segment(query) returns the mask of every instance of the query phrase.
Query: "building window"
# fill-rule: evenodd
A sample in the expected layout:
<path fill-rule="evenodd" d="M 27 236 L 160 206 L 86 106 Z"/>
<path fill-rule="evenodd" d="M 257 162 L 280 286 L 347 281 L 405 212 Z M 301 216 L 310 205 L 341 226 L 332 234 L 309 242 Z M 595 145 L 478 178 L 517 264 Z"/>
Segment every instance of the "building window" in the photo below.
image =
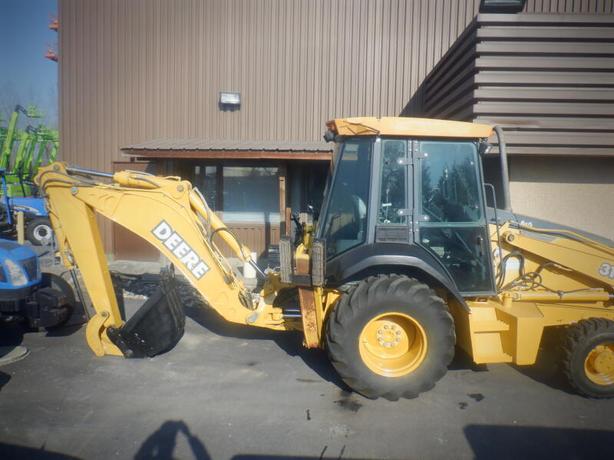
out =
<path fill-rule="evenodd" d="M 226 223 L 247 223 L 262 224 L 267 223 L 280 224 L 279 201 L 278 167 L 223 166 L 223 218 Z"/>
<path fill-rule="evenodd" d="M 193 182 L 194 186 L 198 188 L 205 198 L 209 206 L 213 211 L 217 210 L 217 166 L 204 166 L 198 165 L 194 167 L 194 178 Z"/>

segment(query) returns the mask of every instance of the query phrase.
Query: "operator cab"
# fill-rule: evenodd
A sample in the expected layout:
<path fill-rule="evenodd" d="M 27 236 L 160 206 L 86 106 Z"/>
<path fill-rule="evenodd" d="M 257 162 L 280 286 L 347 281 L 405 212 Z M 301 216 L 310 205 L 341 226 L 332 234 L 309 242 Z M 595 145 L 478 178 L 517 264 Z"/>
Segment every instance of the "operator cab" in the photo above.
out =
<path fill-rule="evenodd" d="M 445 284 L 456 285 L 456 290 L 464 296 L 494 293 L 494 286 L 482 168 L 479 156 L 480 148 L 493 130 L 489 126 L 461 122 L 408 118 L 356 118 L 330 121 L 326 138 L 337 142 L 333 161 L 334 169 L 328 183 L 315 237 L 326 241 L 326 275 L 329 283 L 338 284 L 364 277 L 370 271 L 379 272 L 384 265 L 390 270 L 421 271 Z"/>

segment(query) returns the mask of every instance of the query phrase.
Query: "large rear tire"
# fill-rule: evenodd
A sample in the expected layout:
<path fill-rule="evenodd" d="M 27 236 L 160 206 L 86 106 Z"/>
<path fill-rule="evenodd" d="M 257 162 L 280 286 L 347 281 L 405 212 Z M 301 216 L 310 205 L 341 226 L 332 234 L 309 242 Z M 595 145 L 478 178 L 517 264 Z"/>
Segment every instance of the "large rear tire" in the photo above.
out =
<path fill-rule="evenodd" d="M 383 397 L 389 400 L 396 400 L 401 397 L 412 398 L 434 387 L 435 383 L 444 376 L 454 355 L 455 337 L 454 323 L 445 303 L 426 285 L 414 279 L 397 275 L 381 275 L 365 279 L 342 296 L 327 323 L 326 337 L 328 352 L 333 365 L 344 381 L 354 390 L 369 398 Z"/>
<path fill-rule="evenodd" d="M 564 347 L 565 358 L 563 364 L 564 371 L 570 384 L 578 393 L 591 398 L 614 398 L 614 321 L 596 318 L 582 320 L 570 327 Z"/>

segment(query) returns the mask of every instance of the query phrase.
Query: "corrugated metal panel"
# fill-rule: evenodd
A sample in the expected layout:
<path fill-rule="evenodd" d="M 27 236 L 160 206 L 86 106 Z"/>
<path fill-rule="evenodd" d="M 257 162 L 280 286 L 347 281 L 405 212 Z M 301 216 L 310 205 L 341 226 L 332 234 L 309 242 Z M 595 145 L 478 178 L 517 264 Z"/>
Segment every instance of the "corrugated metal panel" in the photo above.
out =
<path fill-rule="evenodd" d="M 107 170 L 118 157 L 120 147 L 160 138 L 192 138 L 245 141 L 320 142 L 325 122 L 330 118 L 361 115 L 397 115 L 425 76 L 476 13 L 479 1 L 409 0 L 182 0 L 173 1 L 60 0 L 61 96 L 62 157 L 67 161 Z M 239 111 L 223 112 L 218 107 L 218 92 L 224 90 L 241 91 L 242 105 Z"/>
<path fill-rule="evenodd" d="M 479 0 L 458 1 L 430 0 L 174 0 L 59 0 L 61 158 L 68 162 L 109 171 L 113 160 L 120 160 L 120 147 L 160 138 L 192 138 L 247 141 L 320 142 L 325 122 L 331 118 L 361 115 L 396 115 L 432 67 L 476 13 Z M 218 92 L 225 90 L 241 91 L 242 105 L 239 111 L 221 112 L 218 106 Z M 110 226 L 104 226 L 105 241 L 110 241 Z"/>
<path fill-rule="evenodd" d="M 335 117 L 363 115 L 396 115 L 419 87 L 420 83 L 477 13 L 478 0 L 230 0 L 222 2 L 213 0 L 88 0 L 59 0 L 62 155 L 65 160 L 107 170 L 119 156 L 119 147 L 159 138 L 191 138 L 251 141 L 319 141 L 325 120 Z M 613 0 L 589 1 L 528 0 L 526 12 L 613 13 Z M 243 104 L 236 112 L 221 112 L 216 101 L 220 90 L 240 90 Z M 433 86 L 433 90 L 442 95 L 457 87 L 467 69 L 464 60 L 447 70 L 455 78 Z M 480 49 L 491 56 L 481 62 L 493 70 L 509 43 L 497 43 L 498 49 Z M 513 40 L 526 28 L 533 35 L 536 27 L 524 24 L 513 28 Z M 611 28 L 594 27 L 578 33 L 608 34 Z M 525 21 L 541 22 L 552 20 L 550 15 L 534 15 Z M 609 53 L 606 43 L 597 43 L 593 53 Z M 497 33 L 497 25 L 493 23 L 479 33 Z M 601 57 L 590 57 L 593 66 L 600 66 Z M 586 22 L 585 14 L 577 14 L 576 22 Z M 606 20 L 597 16 L 592 18 L 596 25 Z M 540 27 L 540 33 L 561 33 Z M 573 58 L 566 58 L 573 67 Z"/>
<path fill-rule="evenodd" d="M 310 142 L 320 141 L 325 121 L 334 117 L 397 115 L 436 63 L 477 14 L 478 0 L 177 0 L 59 0 L 61 159 L 93 168 L 111 170 L 112 161 L 120 159 L 120 147 L 159 138 L 192 138 L 253 141 L 260 140 Z M 563 2 L 528 0 L 527 11 L 550 11 L 599 12 L 612 11 L 612 2 Z M 217 106 L 219 90 L 241 91 L 241 110 L 222 113 Z"/>
<path fill-rule="evenodd" d="M 574 155 L 614 156 L 614 16 L 610 13 L 598 15 L 555 15 L 533 14 L 503 15 L 479 15 L 426 79 L 403 114 L 471 120 L 504 126 L 507 132 L 506 139 L 511 154 Z"/>

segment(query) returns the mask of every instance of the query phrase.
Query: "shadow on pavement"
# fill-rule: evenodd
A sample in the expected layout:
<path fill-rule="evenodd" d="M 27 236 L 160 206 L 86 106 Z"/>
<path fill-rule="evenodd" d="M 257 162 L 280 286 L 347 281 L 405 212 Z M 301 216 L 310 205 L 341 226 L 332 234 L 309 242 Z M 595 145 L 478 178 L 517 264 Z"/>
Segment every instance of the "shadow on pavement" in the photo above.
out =
<path fill-rule="evenodd" d="M 557 390 L 570 394 L 576 394 L 571 388 L 562 370 L 562 363 L 564 358 L 562 345 L 564 338 L 565 328 L 545 328 L 543 335 L 535 365 L 523 366 L 511 366 L 517 371 L 535 381 Z"/>
<path fill-rule="evenodd" d="M 78 325 L 71 325 L 54 328 L 47 330 L 46 336 L 51 337 L 62 337 L 69 336 L 75 333 L 81 329 L 85 325 L 80 324 Z"/>
<path fill-rule="evenodd" d="M 177 287 L 186 315 L 201 326 L 217 335 L 248 340 L 266 340 L 274 342 L 290 356 L 298 356 L 323 379 L 334 384 L 343 391 L 349 390 L 348 386 L 341 380 L 323 350 L 306 349 L 302 346 L 300 333 L 294 332 L 288 332 L 274 331 L 262 328 L 237 325 L 226 321 L 210 307 L 205 302 L 189 283 L 178 279 Z M 116 284 L 129 292 L 140 295 L 148 296 L 152 294 L 159 284 L 159 275 L 155 274 L 135 275 L 130 275 L 115 273 L 114 277 Z"/>
<path fill-rule="evenodd" d="M 63 454 L 55 452 L 44 450 L 44 447 L 39 449 L 11 444 L 8 444 L 0 442 L 0 458 L 5 459 L 51 460 L 81 460 L 77 457 Z"/>
<path fill-rule="evenodd" d="M 0 345 L 10 345 L 15 346 L 21 344 L 25 333 L 36 333 L 40 331 L 30 328 L 23 323 L 13 322 L 14 323 L 0 324 Z M 39 330 L 45 332 L 45 336 L 50 337 L 63 337 L 72 335 L 80 330 L 85 325 L 81 324 L 76 325 L 68 325 Z"/>
<path fill-rule="evenodd" d="M 211 307 L 207 306 L 196 291 L 186 281 L 178 281 L 178 289 L 186 315 L 201 326 L 217 335 L 248 340 L 269 340 L 274 342 L 290 356 L 298 356 L 323 379 L 335 385 L 341 390 L 347 392 L 351 390 L 338 375 L 329 360 L 325 351 L 316 349 L 307 349 L 301 345 L 302 339 L 299 332 L 281 332 L 247 326 L 243 327 L 224 321 Z M 157 288 L 159 278 L 158 274 L 128 275 L 116 273 L 115 278 L 119 286 L 128 291 L 136 294 L 148 296 Z M 487 366 L 475 364 L 465 352 L 458 348 L 453 361 L 449 366 L 450 370 L 468 369 L 477 372 L 488 371 Z"/>
<path fill-rule="evenodd" d="M 348 386 L 343 382 L 336 372 L 327 356 L 325 351 L 317 349 L 307 349 L 302 346 L 300 333 L 294 332 L 283 332 L 247 326 L 243 327 L 226 321 L 210 308 L 192 307 L 184 307 L 187 316 L 201 326 L 217 335 L 248 340 L 269 340 L 274 342 L 290 356 L 298 356 L 323 379 L 332 383 L 342 390 L 349 390 Z"/>
<path fill-rule="evenodd" d="M 456 347 L 454 358 L 447 368 L 450 370 L 470 370 L 476 372 L 484 372 L 488 371 L 487 365 L 479 364 L 474 363 L 470 355 L 465 352 L 464 350 L 459 347 Z"/>
<path fill-rule="evenodd" d="M 299 332 L 282 332 L 246 326 L 244 327 L 227 322 L 205 303 L 197 292 L 186 282 L 178 279 L 177 287 L 187 316 L 201 326 L 217 335 L 248 340 L 268 340 L 274 342 L 290 356 L 298 356 L 323 379 L 335 385 L 341 390 L 347 392 L 351 390 L 338 375 L 329 360 L 325 351 L 317 349 L 307 349 L 301 345 L 302 339 Z M 115 273 L 115 282 L 124 289 L 130 292 L 149 297 L 159 284 L 159 274 L 133 275 Z M 477 372 L 488 371 L 487 366 L 474 364 L 471 357 L 458 347 L 454 358 L 449 367 L 450 370 L 468 369 Z"/>
<path fill-rule="evenodd" d="M 602 430 L 578 429 L 522 426 L 468 425 L 464 429 L 464 433 L 474 453 L 476 459 L 499 459 L 547 458 L 570 459 L 590 458 L 592 460 L 612 459 L 611 443 L 614 438 L 614 431 Z"/>
<path fill-rule="evenodd" d="M 205 446 L 199 437 L 191 433 L 186 423 L 182 421 L 169 421 L 163 423 L 160 428 L 150 435 L 143 443 L 134 457 L 134 460 L 170 460 L 176 458 L 175 454 L 175 450 L 177 442 L 177 436 L 181 434 L 185 436 L 191 451 L 191 456 L 182 458 L 187 458 L 197 460 L 208 460 L 211 458 Z M 336 459 L 349 458 L 344 456 L 345 445 L 338 454 L 328 453 L 328 446 L 325 445 L 318 457 L 310 456 L 277 455 L 257 454 L 238 454 L 233 456 L 230 460 L 263 460 L 267 459 L 278 460 L 313 460 Z M 354 460 L 360 460 L 353 457 Z"/>
<path fill-rule="evenodd" d="M 162 460 L 175 458 L 173 455 L 176 445 L 177 435 L 181 433 L 186 437 L 192 453 L 193 458 L 197 460 L 208 460 L 211 458 L 201 440 L 196 436 L 191 433 L 187 425 L 182 421 L 166 421 L 161 425 L 159 429 L 150 435 L 144 442 L 139 449 L 134 458 L 136 460 L 143 460 L 158 459 Z"/>
<path fill-rule="evenodd" d="M 24 330 L 18 323 L 14 322 L 10 322 L 6 323 L 0 323 L 0 346 L 17 346 L 22 344 L 24 334 Z"/>
<path fill-rule="evenodd" d="M 5 385 L 10 381 L 11 377 L 11 376 L 5 373 L 0 371 L 0 392 L 4 386 Z"/>

